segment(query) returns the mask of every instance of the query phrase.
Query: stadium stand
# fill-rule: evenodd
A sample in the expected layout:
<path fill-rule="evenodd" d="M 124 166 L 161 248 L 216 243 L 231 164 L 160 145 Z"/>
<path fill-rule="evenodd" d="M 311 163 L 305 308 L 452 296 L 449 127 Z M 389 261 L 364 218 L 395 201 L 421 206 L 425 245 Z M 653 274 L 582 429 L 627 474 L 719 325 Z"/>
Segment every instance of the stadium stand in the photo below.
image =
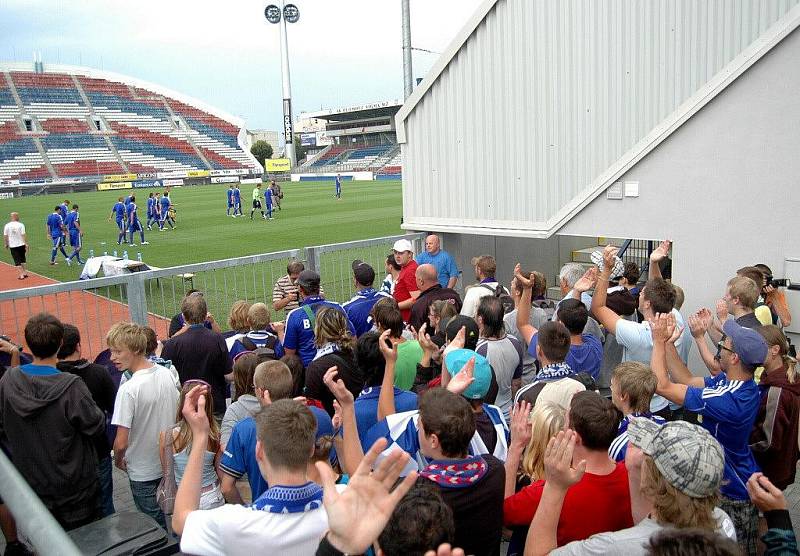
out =
<path fill-rule="evenodd" d="M 44 72 L 19 71 L 25 64 L 10 64 L 0 69 L 0 179 L 25 181 L 47 178 L 80 178 L 133 172 L 148 173 L 214 170 L 262 171 L 243 141 L 242 122 L 202 104 L 157 86 L 85 68 L 52 66 Z"/>

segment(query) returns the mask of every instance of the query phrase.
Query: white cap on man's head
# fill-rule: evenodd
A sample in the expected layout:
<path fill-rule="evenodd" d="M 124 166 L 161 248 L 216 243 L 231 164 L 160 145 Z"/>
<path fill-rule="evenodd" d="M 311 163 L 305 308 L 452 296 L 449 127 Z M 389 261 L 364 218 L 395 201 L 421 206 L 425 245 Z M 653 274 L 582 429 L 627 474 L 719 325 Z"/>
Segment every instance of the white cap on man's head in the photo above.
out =
<path fill-rule="evenodd" d="M 394 244 L 392 249 L 396 252 L 400 252 L 409 251 L 413 253 L 414 251 L 412 242 L 407 239 L 398 239 Z"/>

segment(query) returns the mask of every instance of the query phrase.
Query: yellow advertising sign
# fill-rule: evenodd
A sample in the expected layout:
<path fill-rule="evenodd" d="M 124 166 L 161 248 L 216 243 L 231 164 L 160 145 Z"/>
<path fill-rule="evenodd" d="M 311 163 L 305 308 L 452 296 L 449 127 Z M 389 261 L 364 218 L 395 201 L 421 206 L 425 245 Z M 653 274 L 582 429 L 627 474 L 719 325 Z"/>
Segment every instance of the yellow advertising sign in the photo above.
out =
<path fill-rule="evenodd" d="M 102 178 L 104 182 L 119 182 L 132 181 L 137 179 L 137 174 L 119 174 L 117 175 L 106 175 Z"/>
<path fill-rule="evenodd" d="M 97 184 L 97 188 L 99 191 L 103 191 L 123 189 L 131 189 L 133 186 L 132 182 L 111 182 L 107 183 L 101 183 Z"/>
<path fill-rule="evenodd" d="M 206 170 L 197 170 L 193 171 L 188 171 L 187 174 L 188 177 L 207 177 L 210 175 L 210 171 Z"/>
<path fill-rule="evenodd" d="M 266 172 L 289 172 L 291 169 L 291 161 L 285 157 L 280 159 L 272 159 L 266 160 Z"/>

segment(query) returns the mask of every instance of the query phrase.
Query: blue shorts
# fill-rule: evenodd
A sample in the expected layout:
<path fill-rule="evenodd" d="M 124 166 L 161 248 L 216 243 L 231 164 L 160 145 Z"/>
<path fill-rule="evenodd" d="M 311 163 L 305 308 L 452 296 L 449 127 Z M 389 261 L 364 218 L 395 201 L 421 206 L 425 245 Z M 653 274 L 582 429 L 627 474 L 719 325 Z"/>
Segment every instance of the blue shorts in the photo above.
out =
<path fill-rule="evenodd" d="M 134 219 L 131 223 L 128 229 L 128 231 L 135 232 L 135 231 L 139 231 L 142 229 L 140 223 L 138 219 Z"/>
<path fill-rule="evenodd" d="M 227 205 L 228 208 L 232 208 L 234 205 L 235 204 L 231 201 L 229 201 Z"/>
<path fill-rule="evenodd" d="M 57 248 L 61 246 L 63 241 L 63 236 L 60 235 L 58 236 L 51 237 L 53 245 L 53 248 Z"/>
<path fill-rule="evenodd" d="M 75 231 L 70 231 L 69 235 L 70 247 L 81 247 L 81 239 L 79 230 L 73 230 Z"/>
<path fill-rule="evenodd" d="M 125 221 L 122 219 L 117 219 L 116 222 L 120 231 L 124 231 L 125 229 Z"/>

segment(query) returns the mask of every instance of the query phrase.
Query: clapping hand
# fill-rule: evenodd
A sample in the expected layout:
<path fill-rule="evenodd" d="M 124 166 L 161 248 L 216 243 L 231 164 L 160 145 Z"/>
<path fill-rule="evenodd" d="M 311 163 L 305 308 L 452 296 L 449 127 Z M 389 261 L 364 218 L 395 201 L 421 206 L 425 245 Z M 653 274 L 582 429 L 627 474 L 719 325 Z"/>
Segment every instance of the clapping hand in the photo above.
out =
<path fill-rule="evenodd" d="M 526 401 L 521 401 L 513 406 L 511 416 L 511 441 L 513 445 L 524 449 L 528 444 L 532 435 L 532 429 L 529 421 L 531 410 L 531 404 Z"/>
<path fill-rule="evenodd" d="M 460 395 L 471 385 L 474 380 L 474 374 L 475 358 L 471 357 L 458 373 L 452 376 L 447 385 L 447 390 Z"/>
<path fill-rule="evenodd" d="M 699 339 L 703 337 L 707 333 L 708 328 L 705 322 L 697 313 L 688 317 L 688 322 L 689 328 L 691 333 L 694 338 Z"/>
<path fill-rule="evenodd" d="M 654 343 L 666 343 L 671 337 L 675 328 L 674 316 L 669 313 L 657 313 L 652 320 L 649 321 L 651 329 L 652 337 Z"/>
<path fill-rule="evenodd" d="M 573 289 L 581 293 L 589 291 L 595 288 L 597 282 L 598 268 L 594 266 L 585 272 L 583 276 L 577 281 L 573 287 Z"/>
<path fill-rule="evenodd" d="M 383 530 L 398 503 L 416 481 L 417 473 L 413 471 L 391 490 L 409 460 L 409 456 L 401 450 L 394 450 L 375 466 L 378 455 L 386 448 L 387 441 L 382 438 L 376 441 L 364 457 L 350 480 L 346 489 L 340 493 L 336 488 L 334 472 L 326 462 L 319 462 L 315 464 L 320 474 L 324 492 L 323 503 L 328 516 L 328 541 L 341 552 L 353 554 L 361 554 L 369 548 Z"/>
<path fill-rule="evenodd" d="M 727 303 L 725 299 L 721 299 L 716 302 L 716 315 L 720 323 L 723 324 L 727 319 L 729 314 L 728 309 Z"/>
<path fill-rule="evenodd" d="M 581 460 L 574 468 L 572 462 L 577 434 L 572 430 L 559 431 L 555 437 L 551 438 L 546 449 L 544 458 L 545 476 L 546 483 L 564 491 L 568 490 L 571 486 L 579 482 L 583 476 L 586 469 L 586 460 Z"/>
<path fill-rule="evenodd" d="M 331 366 L 325 373 L 322 380 L 334 396 L 341 406 L 350 405 L 354 404 L 354 396 L 347 388 L 342 380 L 336 378 L 338 371 L 337 366 Z"/>
<path fill-rule="evenodd" d="M 783 492 L 775 486 L 771 482 L 764 474 L 759 472 L 753 474 L 747 482 L 746 487 L 749 495 L 752 501 L 758 509 L 764 512 L 772 510 L 783 510 L 787 509 L 787 503 Z"/>
<path fill-rule="evenodd" d="M 431 354 L 435 353 L 439 351 L 439 347 L 431 340 L 430 336 L 427 332 L 427 323 L 423 323 L 417 335 L 417 338 L 423 351 L 429 352 Z"/>
<path fill-rule="evenodd" d="M 658 263 L 662 260 L 666 258 L 669 252 L 671 245 L 671 241 L 666 240 L 661 242 L 659 246 L 651 253 L 649 259 L 651 263 Z"/>

